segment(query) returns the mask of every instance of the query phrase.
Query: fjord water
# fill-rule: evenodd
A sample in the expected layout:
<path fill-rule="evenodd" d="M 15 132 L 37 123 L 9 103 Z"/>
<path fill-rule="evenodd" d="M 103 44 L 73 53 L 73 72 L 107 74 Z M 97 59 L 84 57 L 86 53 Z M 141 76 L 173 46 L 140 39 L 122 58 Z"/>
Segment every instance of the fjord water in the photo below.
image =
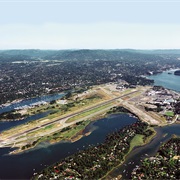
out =
<path fill-rule="evenodd" d="M 4 107 L 0 107 L 0 113 L 7 112 L 12 110 L 18 107 L 24 106 L 26 105 L 28 106 L 34 103 L 36 103 L 42 101 L 48 102 L 59 99 L 65 95 L 64 93 L 60 93 L 60 94 L 47 95 L 33 98 L 29 99 L 25 99 L 19 102 L 13 103 L 8 106 Z"/>
<path fill-rule="evenodd" d="M 159 85 L 164 87 L 170 89 L 180 92 L 180 76 L 174 75 L 174 71 L 176 70 L 168 70 L 170 71 L 165 71 L 159 74 L 148 76 L 149 79 L 153 79 L 154 81 L 154 85 Z"/>
<path fill-rule="evenodd" d="M 36 149 L 17 155 L 6 155 L 10 150 L 10 148 L 4 148 L 0 149 L 0 179 L 28 179 L 32 176 L 34 172 L 38 172 L 45 168 L 48 165 L 50 165 L 58 161 L 87 147 L 91 145 L 97 145 L 98 143 L 102 143 L 105 139 L 106 135 L 124 127 L 133 123 L 137 121 L 137 119 L 126 114 L 118 114 L 114 115 L 110 115 L 109 117 L 98 120 L 89 125 L 85 130 L 85 132 L 92 131 L 92 132 L 89 136 L 85 136 L 81 139 L 73 143 L 67 142 L 59 143 L 52 145 L 47 144 L 49 143 L 43 143 L 39 145 Z"/>
<path fill-rule="evenodd" d="M 0 114 L 4 112 L 7 112 L 13 110 L 13 109 L 21 106 L 30 105 L 34 103 L 40 102 L 41 101 L 50 102 L 50 101 L 59 99 L 64 96 L 64 93 L 60 93 L 62 94 L 57 94 L 44 96 L 38 97 L 37 98 L 27 99 L 20 102 L 14 103 L 6 107 L 1 107 L 0 110 Z M 23 120 L 15 121 L 8 121 L 0 122 L 0 132 L 2 132 L 3 131 L 19 125 L 24 124 L 30 121 L 36 120 L 44 117 L 48 115 L 51 111 L 46 111 L 48 112 L 37 113 L 39 114 L 32 115 L 28 117 Z"/>

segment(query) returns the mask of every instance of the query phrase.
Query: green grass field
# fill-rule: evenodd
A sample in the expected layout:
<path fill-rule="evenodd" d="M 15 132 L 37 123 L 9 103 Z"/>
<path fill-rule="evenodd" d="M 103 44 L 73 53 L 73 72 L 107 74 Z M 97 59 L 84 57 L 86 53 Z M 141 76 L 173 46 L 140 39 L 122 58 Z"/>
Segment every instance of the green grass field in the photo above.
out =
<path fill-rule="evenodd" d="M 130 151 L 136 146 L 140 146 L 144 144 L 143 137 L 145 136 L 143 135 L 138 134 L 136 135 L 135 136 L 130 143 L 130 147 L 129 151 Z"/>
<path fill-rule="evenodd" d="M 165 114 L 165 115 L 173 117 L 174 116 L 174 112 L 170 111 L 167 111 Z"/>
<path fill-rule="evenodd" d="M 112 103 L 108 103 L 108 104 L 101 106 L 97 108 L 95 108 L 86 112 L 82 113 L 67 120 L 66 123 L 69 123 L 79 119 L 80 118 L 82 118 L 97 112 L 102 110 L 110 106 L 111 104 L 112 106 Z"/>
<path fill-rule="evenodd" d="M 45 129 L 45 130 L 53 128 L 55 126 L 52 124 L 50 125 L 49 125 L 43 128 Z"/>
<path fill-rule="evenodd" d="M 91 121 L 89 120 L 87 121 L 78 122 L 81 123 L 77 125 L 77 124 L 73 126 L 70 128 L 69 128 L 63 132 L 60 131 L 50 135 L 44 136 L 38 139 L 33 141 L 33 144 L 31 141 L 31 143 L 21 147 L 22 150 L 24 150 L 32 148 L 39 144 L 41 142 L 48 141 L 56 143 L 54 142 L 60 142 L 62 140 L 70 140 L 78 134 L 76 133 L 78 133 L 84 129 Z M 45 128 L 51 128 L 51 125 L 50 125 Z"/>
<path fill-rule="evenodd" d="M 61 140 L 67 140 L 73 137 L 79 132 L 85 128 L 91 121 L 87 120 L 89 121 L 84 121 L 78 125 L 76 125 L 73 127 L 72 127 L 69 129 L 63 132 L 60 131 L 59 133 L 55 133 L 54 135 L 50 136 L 50 140 L 51 140 L 55 139 L 60 141 Z"/>

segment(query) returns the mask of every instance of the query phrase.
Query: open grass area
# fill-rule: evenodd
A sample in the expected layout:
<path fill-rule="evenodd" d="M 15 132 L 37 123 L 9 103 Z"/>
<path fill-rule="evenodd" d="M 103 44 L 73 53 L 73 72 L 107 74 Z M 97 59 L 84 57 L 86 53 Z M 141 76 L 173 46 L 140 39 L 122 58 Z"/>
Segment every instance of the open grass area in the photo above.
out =
<path fill-rule="evenodd" d="M 127 89 L 121 92 L 124 94 L 126 94 L 131 92 L 133 90 L 131 89 Z"/>
<path fill-rule="evenodd" d="M 12 128 L 3 132 L 2 133 L 4 137 L 7 136 L 11 136 L 11 135 L 16 133 L 19 132 L 19 133 L 30 129 L 36 127 L 41 123 L 41 125 L 49 121 L 49 123 L 52 119 L 57 118 L 61 116 L 65 116 L 65 115 L 75 111 L 78 110 L 83 110 L 85 107 L 94 105 L 94 104 L 102 101 L 101 97 L 93 95 L 92 97 L 88 97 L 87 99 L 84 99 L 80 101 L 73 102 L 74 105 L 72 106 L 71 102 L 69 105 L 62 105 L 58 106 L 58 109 L 55 104 L 54 106 L 56 107 L 51 109 L 52 104 L 48 109 L 48 111 L 51 110 L 54 112 L 52 113 L 51 113 L 47 116 L 43 118 L 37 120 L 31 121 L 27 123 Z M 35 111 L 39 113 L 41 107 L 35 107 Z M 68 106 L 67 107 L 66 111 L 62 111 L 61 108 L 61 107 L 66 106 Z M 48 105 L 44 105 L 43 107 L 45 110 L 45 106 L 48 107 Z M 47 120 L 46 122 L 42 122 L 45 120 Z M 46 130 L 48 130 L 47 128 Z"/>
<path fill-rule="evenodd" d="M 170 111 L 166 111 L 165 114 L 167 116 L 173 117 L 174 116 L 174 112 Z"/>
<path fill-rule="evenodd" d="M 141 94 L 141 92 L 136 92 L 134 93 L 130 95 L 129 94 L 129 98 L 133 98 L 137 96 L 140 96 Z"/>
<path fill-rule="evenodd" d="M 87 116 L 102 110 L 112 105 L 112 103 L 108 103 L 108 104 L 101 106 L 97 108 L 95 108 L 93 109 L 80 114 L 68 119 L 66 122 L 67 123 L 69 123 L 79 119 Z"/>
<path fill-rule="evenodd" d="M 54 111 L 58 112 L 58 115 L 62 115 L 66 113 L 67 111 L 71 112 L 72 111 L 78 110 L 80 107 L 84 107 L 98 102 L 102 101 L 102 100 L 104 96 L 101 94 L 91 94 L 91 95 L 83 99 L 75 100 L 69 100 L 67 104 L 62 105 L 57 103 L 52 104 L 48 104 L 36 106 L 32 107 L 34 108 L 29 108 L 27 113 L 28 115 L 32 115 L 44 112 L 50 111 Z M 48 118 L 51 119 L 55 117 L 56 116 L 51 116 L 51 112 Z"/>
<path fill-rule="evenodd" d="M 74 127 L 69 130 L 62 133 L 61 134 L 62 139 L 69 139 L 73 137 L 79 132 L 83 130 L 90 122 L 91 121 L 83 121 L 81 124 Z"/>
<path fill-rule="evenodd" d="M 54 124 L 50 124 L 52 125 L 49 125 L 43 128 L 46 130 L 50 129 L 54 127 Z"/>
<path fill-rule="evenodd" d="M 32 139 L 30 143 L 20 148 L 24 150 L 29 149 L 34 147 L 41 142 L 48 141 L 52 143 L 59 142 L 63 140 L 70 140 L 77 135 L 77 133 L 81 132 L 91 121 L 82 121 L 78 123 L 77 123 L 71 127 L 67 127 L 59 131 L 49 135 L 45 136 L 42 137 L 36 140 L 34 138 L 34 140 Z M 45 127 L 47 128 L 52 128 L 49 126 Z"/>
<path fill-rule="evenodd" d="M 144 144 L 143 137 L 145 136 L 143 135 L 138 134 L 136 135 L 135 136 L 130 143 L 130 147 L 129 152 L 133 150 L 132 149 L 136 146 L 140 146 Z"/>

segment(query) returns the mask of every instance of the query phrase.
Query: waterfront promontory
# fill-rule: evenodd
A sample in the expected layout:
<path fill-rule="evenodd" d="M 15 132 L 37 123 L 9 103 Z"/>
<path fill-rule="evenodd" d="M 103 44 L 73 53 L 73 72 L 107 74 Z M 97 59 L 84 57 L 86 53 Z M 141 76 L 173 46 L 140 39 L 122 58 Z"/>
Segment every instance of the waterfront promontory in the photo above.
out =
<path fill-rule="evenodd" d="M 97 146 L 90 147 L 87 149 L 79 152 L 45 169 L 41 172 L 35 175 L 32 179 L 43 179 L 41 180 L 48 179 L 76 179 L 74 178 L 83 179 L 96 179 L 101 178 L 107 174 L 110 170 L 120 164 L 124 159 L 125 155 L 127 155 L 129 151 L 131 151 L 134 146 L 141 145 L 147 141 L 149 137 L 153 134 L 153 131 L 149 128 L 148 124 L 143 122 L 138 121 L 130 126 L 127 126 L 122 129 L 107 135 L 105 142 Z"/>

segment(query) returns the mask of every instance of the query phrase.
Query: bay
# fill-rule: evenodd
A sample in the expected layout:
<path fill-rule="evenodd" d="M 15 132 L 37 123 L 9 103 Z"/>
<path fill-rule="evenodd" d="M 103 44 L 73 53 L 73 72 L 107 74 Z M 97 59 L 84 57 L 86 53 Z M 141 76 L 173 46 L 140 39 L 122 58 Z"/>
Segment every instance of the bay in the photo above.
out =
<path fill-rule="evenodd" d="M 43 101 L 48 102 L 59 99 L 65 95 L 64 93 L 61 93 L 57 94 L 49 95 L 37 97 L 29 99 L 25 99 L 19 102 L 13 103 L 9 105 L 4 107 L 0 107 L 0 113 L 7 112 L 19 107 L 24 106 L 29 106 L 29 105 Z"/>
<path fill-rule="evenodd" d="M 167 70 L 169 71 L 165 71 L 159 74 L 148 76 L 148 78 L 154 80 L 154 85 L 162 86 L 169 89 L 174 90 L 178 92 L 180 92 L 180 76 L 174 75 L 174 71 L 176 70 Z"/>
<path fill-rule="evenodd" d="M 20 102 L 14 103 L 10 105 L 5 107 L 1 107 L 0 110 L 0 114 L 4 112 L 7 112 L 13 110 L 13 109 L 18 107 L 27 105 L 28 106 L 34 103 L 37 103 L 42 101 L 49 102 L 53 100 L 55 100 L 59 99 L 65 95 L 65 93 L 62 93 L 58 94 L 50 95 L 38 97 L 30 99 L 26 99 Z M 19 125 L 24 124 L 28 122 L 42 118 L 47 116 L 51 111 L 48 111 L 40 113 L 33 115 L 32 115 L 22 120 L 15 121 L 17 120 L 11 121 L 6 121 L 0 122 L 0 132 L 2 132 L 3 131 Z"/>
<path fill-rule="evenodd" d="M 85 136 L 79 140 L 73 143 L 67 142 L 63 142 L 52 145 L 50 145 L 47 143 L 41 143 L 36 149 L 28 151 L 24 153 L 16 155 L 7 155 L 11 148 L 4 148 L 0 149 L 0 179 L 28 179 L 32 176 L 34 172 L 38 172 L 45 168 L 45 167 L 50 165 L 66 157 L 90 146 L 95 145 L 102 143 L 105 139 L 106 135 L 133 123 L 137 121 L 137 119 L 126 114 L 117 114 L 115 115 L 110 115 L 109 117 L 98 120 L 90 124 L 85 130 L 85 132 L 92 131 L 92 132 L 89 136 Z"/>

